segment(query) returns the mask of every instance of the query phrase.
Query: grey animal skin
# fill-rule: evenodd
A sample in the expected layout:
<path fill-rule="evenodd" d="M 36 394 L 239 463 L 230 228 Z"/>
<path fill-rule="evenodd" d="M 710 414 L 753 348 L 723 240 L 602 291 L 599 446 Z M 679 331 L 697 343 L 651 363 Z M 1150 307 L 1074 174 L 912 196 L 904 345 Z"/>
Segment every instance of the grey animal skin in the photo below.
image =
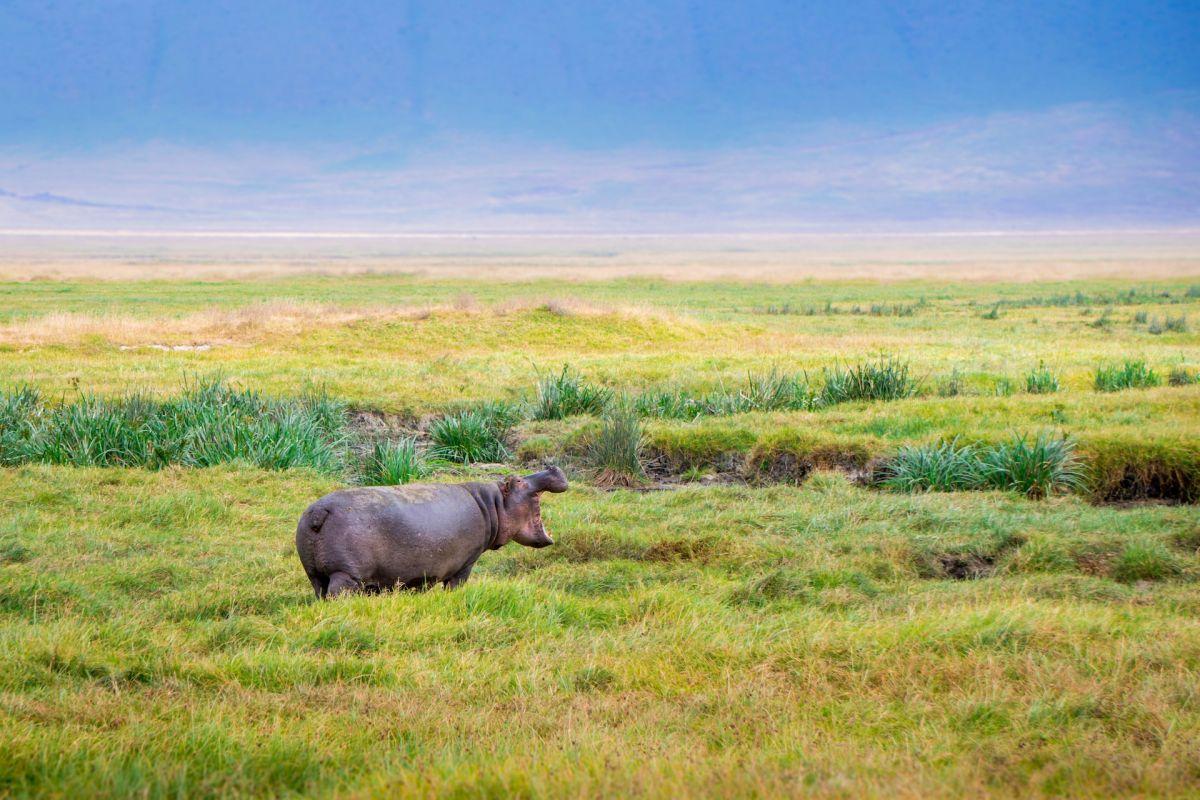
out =
<path fill-rule="evenodd" d="M 483 551 L 499 548 L 511 540 L 536 549 L 554 544 L 541 522 L 540 493 L 567 491 L 566 477 L 558 466 L 524 477 L 512 476 L 503 481 L 456 484 L 419 484 L 355 488 L 333 492 L 311 504 L 301 517 L 296 532 L 297 552 L 318 598 L 331 598 L 348 591 L 375 592 L 397 588 L 425 588 L 439 582 L 452 589 L 465 581 Z"/>

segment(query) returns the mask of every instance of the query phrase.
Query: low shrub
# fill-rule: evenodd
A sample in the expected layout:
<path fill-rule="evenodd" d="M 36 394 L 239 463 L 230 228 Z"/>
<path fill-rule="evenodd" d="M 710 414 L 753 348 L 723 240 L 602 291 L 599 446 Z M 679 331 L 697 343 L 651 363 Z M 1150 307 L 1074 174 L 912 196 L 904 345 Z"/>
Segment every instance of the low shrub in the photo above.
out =
<path fill-rule="evenodd" d="M 1144 361 L 1136 360 L 1127 360 L 1119 365 L 1102 366 L 1096 370 L 1094 381 L 1095 388 L 1099 391 L 1111 392 L 1134 388 L 1146 388 L 1158 386 L 1161 382 L 1159 375 L 1146 365 Z"/>
<path fill-rule="evenodd" d="M 1015 389 L 1013 381 L 1007 377 L 1002 376 L 995 379 L 993 386 L 993 392 L 995 396 L 1002 397 L 1006 397 L 1010 396 L 1014 393 Z"/>
<path fill-rule="evenodd" d="M 766 375 L 748 375 L 744 387 L 736 396 L 733 405 L 740 411 L 760 411 L 803 410 L 811 407 L 811 394 L 807 382 L 802 376 L 788 375 L 773 369 Z"/>
<path fill-rule="evenodd" d="M 1166 332 L 1186 333 L 1188 330 L 1187 318 L 1183 315 L 1176 317 L 1167 317 L 1164 321 L 1163 326 Z"/>
<path fill-rule="evenodd" d="M 613 398 L 613 391 L 606 387 L 589 384 L 580 376 L 571 372 L 565 364 L 560 373 L 544 377 L 537 384 L 536 396 L 530 410 L 530 416 L 537 420 L 553 420 L 579 414 L 600 415 L 607 409 Z"/>
<path fill-rule="evenodd" d="M 1154 335 L 1159 335 L 1170 332 L 1179 333 L 1185 333 L 1189 330 L 1186 315 L 1181 315 L 1176 317 L 1155 318 L 1149 323 L 1148 332 Z"/>
<path fill-rule="evenodd" d="M 690 420 L 713 413 L 712 408 L 703 399 L 681 388 L 669 388 L 645 392 L 636 396 L 633 401 L 635 411 L 641 416 L 668 419 Z"/>

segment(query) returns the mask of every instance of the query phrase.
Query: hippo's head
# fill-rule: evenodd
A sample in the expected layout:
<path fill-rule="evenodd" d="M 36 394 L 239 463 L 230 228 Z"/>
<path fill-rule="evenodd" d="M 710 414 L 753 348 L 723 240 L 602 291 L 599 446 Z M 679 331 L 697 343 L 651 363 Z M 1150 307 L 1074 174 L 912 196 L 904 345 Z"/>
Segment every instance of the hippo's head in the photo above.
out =
<path fill-rule="evenodd" d="M 511 539 L 525 546 L 540 548 L 553 544 L 553 540 L 546 531 L 542 521 L 540 507 L 540 494 L 545 491 L 560 493 L 567 490 L 568 482 L 562 470 L 555 465 L 526 477 L 512 476 L 500 483 L 505 515 L 496 547 L 500 546 Z"/>

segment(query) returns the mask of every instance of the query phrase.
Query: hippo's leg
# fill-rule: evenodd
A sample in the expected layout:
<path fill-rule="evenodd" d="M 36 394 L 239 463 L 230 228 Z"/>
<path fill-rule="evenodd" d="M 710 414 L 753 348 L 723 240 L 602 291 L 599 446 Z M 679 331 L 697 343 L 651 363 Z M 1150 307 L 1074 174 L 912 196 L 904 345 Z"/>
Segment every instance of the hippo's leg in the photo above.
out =
<path fill-rule="evenodd" d="M 474 561 L 466 565 L 456 573 L 448 578 L 443 583 L 446 589 L 453 589 L 464 583 L 468 579 L 473 567 Z"/>
<path fill-rule="evenodd" d="M 361 586 L 360 582 L 344 572 L 336 572 L 329 576 L 327 592 L 326 590 L 326 598 L 333 598 L 345 592 L 355 592 L 360 590 Z"/>
<path fill-rule="evenodd" d="M 324 598 L 326 594 L 328 586 L 328 581 L 322 576 L 309 572 L 308 576 L 318 599 Z"/>

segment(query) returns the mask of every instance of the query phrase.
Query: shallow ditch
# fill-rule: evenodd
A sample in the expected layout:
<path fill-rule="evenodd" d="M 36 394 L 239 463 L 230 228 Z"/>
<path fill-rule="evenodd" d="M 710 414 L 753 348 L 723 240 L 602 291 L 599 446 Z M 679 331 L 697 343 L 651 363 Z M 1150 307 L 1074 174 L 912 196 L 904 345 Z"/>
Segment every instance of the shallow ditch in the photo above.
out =
<path fill-rule="evenodd" d="M 644 491 L 664 491 L 690 486 L 721 485 L 767 486 L 772 485 L 802 485 L 817 469 L 840 471 L 858 486 L 881 490 L 890 459 L 881 456 L 864 460 L 863 452 L 826 450 L 810 454 L 788 450 L 743 452 L 739 450 L 682 457 L 650 446 L 646 450 L 644 464 L 648 481 L 628 487 L 600 481 L 601 488 L 632 488 Z M 1106 479 L 1082 494 L 1095 505 L 1130 506 L 1153 504 L 1193 504 L 1200 500 L 1200 476 L 1152 460 L 1118 467 L 1115 478 L 1113 464 L 1105 464 Z M 428 426 L 437 416 L 415 417 L 360 409 L 350 411 L 349 424 L 355 435 L 355 451 L 362 456 L 376 441 L 413 437 L 422 445 L 429 446 Z M 504 466 L 521 469 L 537 469 L 550 460 L 582 475 L 587 471 L 576 455 L 562 449 L 548 458 L 513 459 Z M 947 573 L 975 574 L 990 567 L 977 559 L 952 560 L 945 565 Z M 476 467 L 498 466 L 480 464 Z"/>

